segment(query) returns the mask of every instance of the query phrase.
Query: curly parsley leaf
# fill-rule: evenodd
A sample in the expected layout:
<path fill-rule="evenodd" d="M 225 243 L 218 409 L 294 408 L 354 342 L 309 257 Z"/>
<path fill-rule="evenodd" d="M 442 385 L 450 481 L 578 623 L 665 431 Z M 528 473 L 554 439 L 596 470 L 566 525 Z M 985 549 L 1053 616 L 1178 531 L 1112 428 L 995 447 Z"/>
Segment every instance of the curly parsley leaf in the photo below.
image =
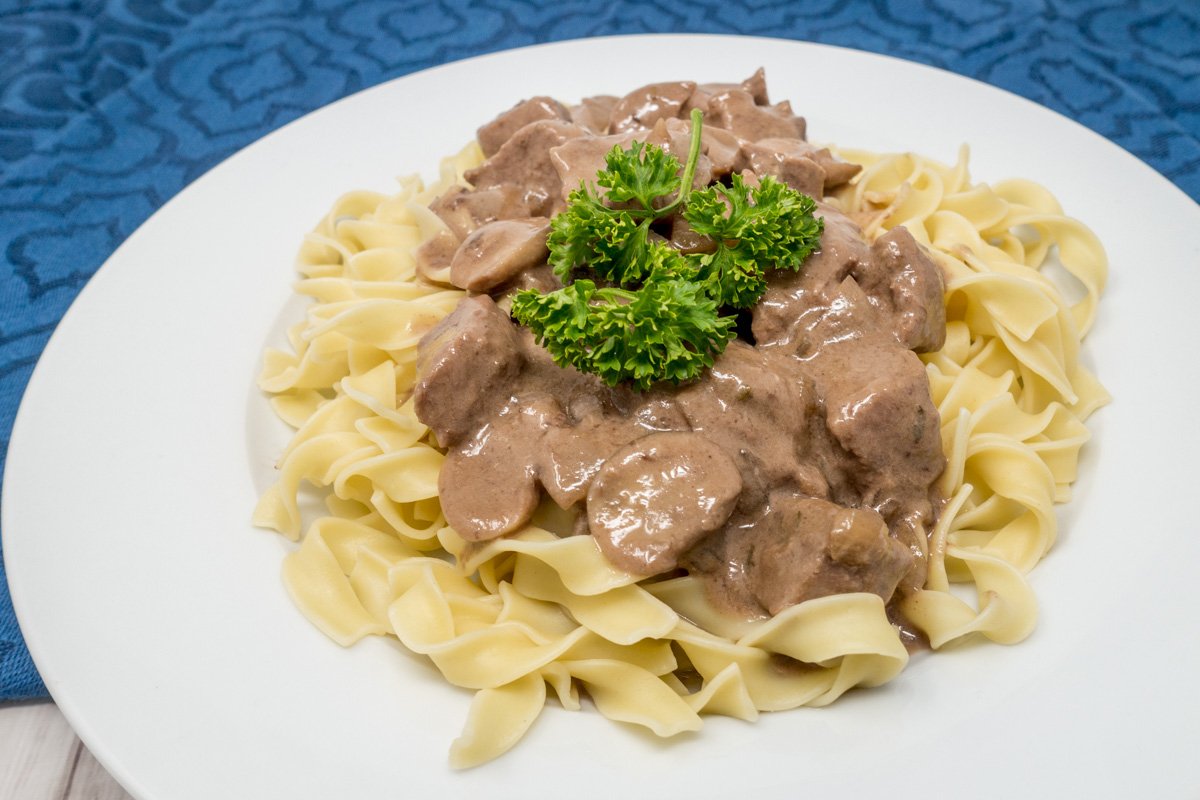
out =
<path fill-rule="evenodd" d="M 716 303 L 707 295 L 703 285 L 684 277 L 654 272 L 637 292 L 613 287 L 599 288 L 590 280 L 579 280 L 555 292 L 541 294 L 533 290 L 520 291 L 513 299 L 512 316 L 529 328 L 557 363 L 595 374 L 611 386 L 625 381 L 642 391 L 659 381 L 682 382 L 693 378 L 710 365 L 734 334 L 734 318 L 718 316 Z"/>
<path fill-rule="evenodd" d="M 589 189 L 583 188 L 571 192 L 569 209 L 553 217 L 547 243 L 550 253 L 549 262 L 555 273 L 565 284 L 577 268 L 587 268 L 599 279 L 619 285 L 632 286 L 643 281 L 655 270 L 677 271 L 684 268 L 681 255 L 675 249 L 650 239 L 651 216 L 639 221 L 626 211 L 613 209 L 603 204 Z"/>
<path fill-rule="evenodd" d="M 643 142 L 635 141 L 625 150 L 616 144 L 606 156 L 606 169 L 597 174 L 596 184 L 607 189 L 607 199 L 616 204 L 632 202 L 638 203 L 645 212 L 654 213 L 654 200 L 678 191 L 680 184 L 679 173 L 681 166 L 677 158 L 660 147 Z"/>
<path fill-rule="evenodd" d="M 694 230 L 715 240 L 717 244 L 716 252 L 699 257 L 699 272 L 718 304 L 747 308 L 756 304 L 766 287 L 764 267 L 797 270 L 808 256 L 818 247 L 824 221 L 814 216 L 815 204 L 812 198 L 798 192 L 769 176 L 763 178 L 759 187 L 748 187 L 740 174 L 733 174 L 730 186 L 716 185 L 692 192 L 683 216 Z"/>

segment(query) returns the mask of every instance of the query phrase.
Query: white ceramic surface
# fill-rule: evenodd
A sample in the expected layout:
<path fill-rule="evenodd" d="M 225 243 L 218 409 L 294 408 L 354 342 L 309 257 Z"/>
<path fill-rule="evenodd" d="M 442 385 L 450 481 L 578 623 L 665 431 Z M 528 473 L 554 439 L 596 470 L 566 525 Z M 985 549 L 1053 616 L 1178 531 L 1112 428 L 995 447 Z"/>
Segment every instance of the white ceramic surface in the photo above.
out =
<path fill-rule="evenodd" d="M 1200 561 L 1200 532 L 1193 506 L 1197 444 L 1194 342 L 1200 340 L 1200 207 L 1135 158 L 1069 120 L 994 88 L 925 67 L 860 52 L 775 40 L 651 36 L 561 43 L 471 59 L 390 82 L 311 114 L 228 159 L 167 204 L 112 255 L 67 314 L 34 373 L 12 436 L 3 497 L 4 551 L 13 597 L 30 649 L 56 701 L 96 756 L 137 797 L 158 800 L 197 798 L 571 797 L 884 796 L 903 799 L 948 791 L 963 797 L 1181 797 L 1200 792 L 1194 746 L 1200 739 L 1200 603 L 1193 588 Z M 829 708 L 767 715 L 756 725 L 713 717 L 702 732 L 665 743 L 587 712 L 571 714 L 551 706 L 515 752 L 474 772 L 451 773 L 445 755 L 463 722 L 471 694 L 442 684 L 429 665 L 380 639 L 343 651 L 316 631 L 289 605 L 278 569 L 288 542 L 247 522 L 270 457 L 261 399 L 252 388 L 262 348 L 289 296 L 297 243 L 340 192 L 355 188 L 390 189 L 392 175 L 435 172 L 437 159 L 471 138 L 475 127 L 525 95 L 548 94 L 569 100 L 662 79 L 736 80 L 765 65 L 774 99 L 789 98 L 808 119 L 811 137 L 850 146 L 920 151 L 947 161 L 968 141 L 975 178 L 1033 177 L 1057 192 L 1068 212 L 1094 227 L 1110 252 L 1113 276 L 1086 354 L 1116 399 L 1095 417 L 1074 502 L 1063 510 L 1060 543 L 1032 577 L 1042 605 L 1039 629 L 1020 646 L 970 645 L 915 659 L 887 688 L 853 693 Z"/>

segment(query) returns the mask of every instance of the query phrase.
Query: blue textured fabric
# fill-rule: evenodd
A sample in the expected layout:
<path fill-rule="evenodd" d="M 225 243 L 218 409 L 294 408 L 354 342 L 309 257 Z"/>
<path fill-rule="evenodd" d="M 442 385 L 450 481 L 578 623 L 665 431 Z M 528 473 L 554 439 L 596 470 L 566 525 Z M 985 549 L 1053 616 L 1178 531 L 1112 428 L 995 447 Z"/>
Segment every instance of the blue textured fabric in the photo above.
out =
<path fill-rule="evenodd" d="M 1085 0 L 668 0 L 610 3 L 600 12 L 591 0 L 425 0 L 418 2 L 323 0 L 117 0 L 106 2 L 0 0 L 0 381 L 0 453 L 6 452 L 17 404 L 45 342 L 77 292 L 122 240 L 167 200 L 219 161 L 277 127 L 349 93 L 429 66 L 527 44 L 589 36 L 651 32 L 741 33 L 828 43 L 894 55 L 974 77 L 1030 98 L 1078 120 L 1151 164 L 1195 199 L 1200 198 L 1200 3 Z M 0 562 L 0 701 L 46 695 L 20 637 Z"/>

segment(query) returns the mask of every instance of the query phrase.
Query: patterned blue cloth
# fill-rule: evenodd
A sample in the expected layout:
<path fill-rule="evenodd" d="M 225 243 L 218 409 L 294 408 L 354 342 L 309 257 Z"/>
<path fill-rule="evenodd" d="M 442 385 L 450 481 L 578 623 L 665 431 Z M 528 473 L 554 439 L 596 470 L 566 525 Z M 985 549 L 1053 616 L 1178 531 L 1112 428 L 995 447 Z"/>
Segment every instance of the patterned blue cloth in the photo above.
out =
<path fill-rule="evenodd" d="M 188 183 L 237 150 L 295 118 L 357 90 L 434 65 L 527 44 L 591 36 L 652 32 L 740 33 L 814 41 L 885 53 L 965 74 L 1018 93 L 1076 119 L 1148 162 L 1192 197 L 1200 199 L 1200 3 L 1098 0 L 671 0 L 599 4 L 586 0 L 429 0 L 398 2 L 383 0 L 167 0 L 57 1 L 0 0 L 0 342 L 0 453 L 6 452 L 17 404 L 45 342 L 77 292 L 124 238 Z M 0 561 L 0 701 L 46 695 L 18 632 Z"/>

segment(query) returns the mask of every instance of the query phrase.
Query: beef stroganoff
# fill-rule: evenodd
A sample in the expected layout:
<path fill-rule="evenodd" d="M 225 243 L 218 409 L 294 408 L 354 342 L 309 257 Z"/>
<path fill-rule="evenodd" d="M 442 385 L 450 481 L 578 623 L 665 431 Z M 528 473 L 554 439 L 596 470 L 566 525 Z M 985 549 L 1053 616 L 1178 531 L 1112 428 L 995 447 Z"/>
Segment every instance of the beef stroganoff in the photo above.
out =
<path fill-rule="evenodd" d="M 817 148 L 787 102 L 770 104 L 762 71 L 739 84 L 660 83 L 567 106 L 544 96 L 524 101 L 479 129 L 478 140 L 444 162 L 433 186 L 408 178 L 393 196 L 358 191 L 342 197 L 301 247 L 297 290 L 315 301 L 289 333 L 290 351 L 267 350 L 260 382 L 280 417 L 296 429 L 253 520 L 301 542 L 284 563 L 284 579 L 299 608 L 332 639 L 346 646 L 368 635 L 391 635 L 434 663 L 449 682 L 476 691 L 463 734 L 450 748 L 453 766 L 475 766 L 504 753 L 526 732 L 552 693 L 564 708 L 580 709 L 584 695 L 605 715 L 668 736 L 700 728 L 704 713 L 754 719 L 759 712 L 828 704 L 852 687 L 884 684 L 905 668 L 910 650 L 978 635 L 1002 644 L 1022 641 L 1036 624 L 1036 603 L 1025 576 L 1055 541 L 1054 504 L 1068 501 L 1088 416 L 1108 399 L 1099 382 L 1079 363 L 1079 344 L 1092 322 L 1108 268 L 1101 244 L 1039 185 L 1026 181 L 972 184 L 965 149 L 952 166 L 919 156 Z M 540 327 L 523 310 L 576 288 L 570 320 L 583 326 L 608 290 L 616 315 L 644 299 L 658 272 L 622 284 L 587 258 L 562 258 L 571 215 L 589 201 L 591 217 L 632 208 L 642 233 L 615 248 L 675 264 L 672 288 L 697 287 L 684 307 L 711 313 L 710 336 L 675 351 L 677 359 L 705 362 L 688 377 L 610 375 L 586 362 L 620 344 L 620 367 L 641 357 L 622 342 L 589 343 L 571 364 L 553 326 Z M 734 307 L 702 277 L 736 261 L 737 237 L 706 235 L 696 213 L 705 191 L 734 217 L 790 202 L 789 230 L 804 224 L 815 237 L 793 269 L 765 262 L 751 303 Z M 661 154 L 675 188 L 650 193 L 641 207 L 612 193 L 622 151 L 635 169 Z M 303 522 L 298 499 L 303 482 L 323 490 L 328 514 Z M 1082 288 L 1073 304 L 1040 268 L 1056 259 Z M 950 591 L 952 582 L 975 587 L 973 604 Z M 639 320 L 618 317 L 632 341 Z"/>

